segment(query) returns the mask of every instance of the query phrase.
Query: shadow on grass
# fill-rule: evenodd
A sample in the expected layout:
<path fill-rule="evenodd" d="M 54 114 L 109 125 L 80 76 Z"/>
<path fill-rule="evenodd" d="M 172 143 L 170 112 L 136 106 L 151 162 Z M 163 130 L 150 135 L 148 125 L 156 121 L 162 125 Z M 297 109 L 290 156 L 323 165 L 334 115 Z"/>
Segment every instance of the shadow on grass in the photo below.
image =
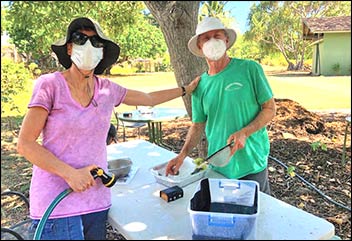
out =
<path fill-rule="evenodd" d="M 285 71 L 283 72 L 279 72 L 281 73 L 276 72 L 272 73 L 267 73 L 268 76 L 281 77 L 318 77 L 313 75 L 312 74 L 311 72 L 295 71 Z"/>

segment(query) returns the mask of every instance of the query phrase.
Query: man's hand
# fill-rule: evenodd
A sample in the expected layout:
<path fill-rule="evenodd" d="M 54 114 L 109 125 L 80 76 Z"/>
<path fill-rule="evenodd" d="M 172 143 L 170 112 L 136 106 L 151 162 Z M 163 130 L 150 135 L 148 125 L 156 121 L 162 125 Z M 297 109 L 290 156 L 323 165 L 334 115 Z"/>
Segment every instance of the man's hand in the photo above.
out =
<path fill-rule="evenodd" d="M 244 132 L 245 131 L 239 131 L 237 132 L 236 132 L 231 135 L 230 136 L 227 141 L 227 145 L 228 144 L 232 142 L 233 142 L 233 144 L 231 150 L 231 156 L 239 149 L 244 148 L 246 141 L 247 137 Z"/>
<path fill-rule="evenodd" d="M 177 175 L 181 166 L 183 163 L 184 159 L 182 158 L 179 155 L 169 161 L 166 167 L 165 174 L 167 177 L 169 174 L 173 175 Z"/>

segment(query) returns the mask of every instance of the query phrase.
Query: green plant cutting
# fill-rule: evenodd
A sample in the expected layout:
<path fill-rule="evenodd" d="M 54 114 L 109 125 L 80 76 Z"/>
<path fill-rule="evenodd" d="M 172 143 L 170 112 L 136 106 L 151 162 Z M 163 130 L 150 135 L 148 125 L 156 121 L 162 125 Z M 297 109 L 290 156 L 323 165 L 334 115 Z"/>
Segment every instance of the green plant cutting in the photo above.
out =
<path fill-rule="evenodd" d="M 192 175 L 204 170 L 207 168 L 208 164 L 204 158 L 199 157 L 195 159 L 194 158 L 193 162 L 196 166 L 196 167 L 192 173 L 190 174 Z"/>

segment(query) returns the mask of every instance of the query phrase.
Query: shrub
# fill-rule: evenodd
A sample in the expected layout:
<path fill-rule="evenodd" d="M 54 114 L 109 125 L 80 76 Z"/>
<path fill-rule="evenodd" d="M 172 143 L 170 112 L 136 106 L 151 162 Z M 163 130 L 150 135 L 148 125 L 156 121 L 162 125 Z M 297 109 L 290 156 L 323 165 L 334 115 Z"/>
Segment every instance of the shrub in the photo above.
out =
<path fill-rule="evenodd" d="M 332 65 L 332 69 L 336 74 L 340 72 L 341 68 L 340 64 L 338 63 L 336 63 Z"/>
<path fill-rule="evenodd" d="M 110 71 L 111 75 L 125 75 L 132 74 L 137 72 L 137 68 L 131 66 L 126 62 L 122 64 L 120 64 L 114 65 Z"/>
<path fill-rule="evenodd" d="M 24 66 L 24 63 L 16 63 L 10 58 L 5 57 L 2 58 L 1 69 L 1 113 L 3 114 L 6 108 L 10 111 L 17 110 L 19 113 L 18 105 L 14 102 L 14 97 L 22 92 L 25 88 L 29 80 L 33 79 L 33 76 L 30 70 Z M 6 107 L 5 109 L 2 107 Z"/>
<path fill-rule="evenodd" d="M 32 63 L 28 65 L 29 70 L 33 73 L 34 76 L 38 76 L 42 73 L 40 69 L 39 69 L 37 64 L 36 63 Z"/>
<path fill-rule="evenodd" d="M 261 60 L 261 63 L 265 65 L 272 66 L 287 66 L 288 64 L 285 59 L 283 55 L 280 53 L 274 53 L 276 54 L 272 54 L 268 55 Z"/>

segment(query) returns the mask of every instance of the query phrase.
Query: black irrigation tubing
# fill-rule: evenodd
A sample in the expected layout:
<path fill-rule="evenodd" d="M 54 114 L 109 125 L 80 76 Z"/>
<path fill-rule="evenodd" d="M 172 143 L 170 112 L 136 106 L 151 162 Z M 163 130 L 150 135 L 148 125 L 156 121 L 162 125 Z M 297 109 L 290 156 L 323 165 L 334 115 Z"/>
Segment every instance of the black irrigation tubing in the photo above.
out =
<path fill-rule="evenodd" d="M 307 181 L 302 177 L 296 173 L 295 172 L 295 176 L 314 190 L 329 201 L 351 212 L 351 208 L 344 205 L 335 201 L 326 195 L 321 191 L 318 189 L 313 185 Z M 272 161 L 273 160 L 278 163 L 285 168 L 288 169 L 288 167 L 286 165 L 276 158 L 273 157 L 269 155 L 269 157 Z"/>

